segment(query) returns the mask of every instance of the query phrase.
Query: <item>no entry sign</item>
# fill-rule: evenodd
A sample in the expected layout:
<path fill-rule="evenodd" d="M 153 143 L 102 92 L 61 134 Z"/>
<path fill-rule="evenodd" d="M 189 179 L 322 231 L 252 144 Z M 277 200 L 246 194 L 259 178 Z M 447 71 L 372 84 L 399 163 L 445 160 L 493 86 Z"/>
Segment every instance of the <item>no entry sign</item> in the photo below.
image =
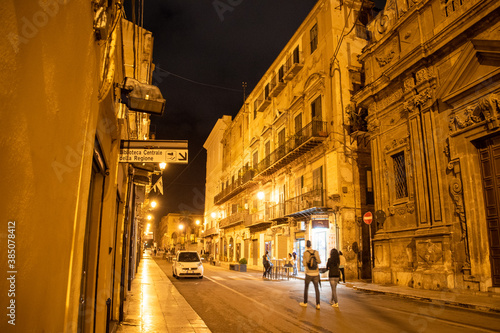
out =
<path fill-rule="evenodd" d="M 369 211 L 365 213 L 363 217 L 363 221 L 367 224 L 371 224 L 373 219 L 373 216 L 371 212 Z"/>

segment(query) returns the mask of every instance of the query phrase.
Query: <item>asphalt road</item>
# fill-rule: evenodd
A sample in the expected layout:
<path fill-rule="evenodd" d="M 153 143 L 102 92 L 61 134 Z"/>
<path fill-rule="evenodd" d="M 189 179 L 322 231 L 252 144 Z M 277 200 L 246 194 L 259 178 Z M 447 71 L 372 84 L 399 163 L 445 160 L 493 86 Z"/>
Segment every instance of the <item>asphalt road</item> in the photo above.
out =
<path fill-rule="evenodd" d="M 316 310 L 313 284 L 309 288 L 309 300 L 307 309 L 299 306 L 303 296 L 304 280 L 277 281 L 263 280 L 260 272 L 237 272 L 205 264 L 205 277 L 201 279 L 176 279 L 172 277 L 171 264 L 161 259 L 155 260 L 191 306 L 205 322 L 212 332 L 402 332 L 437 332 L 441 333 L 474 332 L 500 332 L 500 318 L 498 314 L 486 313 L 422 301 L 413 300 L 380 294 L 354 290 L 343 285 L 338 286 L 339 308 L 332 308 L 329 303 L 331 295 L 331 289 L 328 282 L 323 282 L 321 292 L 321 310 Z"/>

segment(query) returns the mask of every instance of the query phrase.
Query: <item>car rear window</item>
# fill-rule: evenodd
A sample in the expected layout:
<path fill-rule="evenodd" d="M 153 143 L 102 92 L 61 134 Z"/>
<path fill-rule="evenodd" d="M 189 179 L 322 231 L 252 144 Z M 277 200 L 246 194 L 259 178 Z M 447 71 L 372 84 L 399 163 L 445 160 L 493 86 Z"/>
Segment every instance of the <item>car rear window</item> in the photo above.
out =
<path fill-rule="evenodd" d="M 197 253 L 195 252 L 186 252 L 184 253 L 179 253 L 179 256 L 178 261 L 183 262 L 195 262 L 200 261 Z"/>

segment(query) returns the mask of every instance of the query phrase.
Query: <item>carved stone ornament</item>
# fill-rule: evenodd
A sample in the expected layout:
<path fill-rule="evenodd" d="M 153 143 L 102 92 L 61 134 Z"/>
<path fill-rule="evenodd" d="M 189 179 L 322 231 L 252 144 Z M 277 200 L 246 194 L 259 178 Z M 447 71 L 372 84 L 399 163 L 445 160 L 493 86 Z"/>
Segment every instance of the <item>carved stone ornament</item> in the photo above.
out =
<path fill-rule="evenodd" d="M 398 215 L 405 215 L 407 211 L 407 207 L 405 205 L 404 207 L 400 207 L 396 208 L 396 211 Z"/>
<path fill-rule="evenodd" d="M 423 83 L 421 82 L 427 81 L 435 77 L 433 68 L 431 67 L 427 68 L 423 68 L 415 73 L 416 81 L 417 85 Z"/>
<path fill-rule="evenodd" d="M 373 132 L 378 130 L 380 126 L 380 120 L 378 119 L 372 119 L 368 124 L 368 130 L 369 132 Z"/>
<path fill-rule="evenodd" d="M 401 147 L 409 143 L 409 136 L 401 138 L 398 140 L 394 139 L 391 143 L 385 146 L 385 151 L 387 152 Z"/>
<path fill-rule="evenodd" d="M 403 96 L 403 89 L 399 88 L 400 89 L 397 89 L 391 94 L 383 98 L 379 101 L 376 104 L 376 110 L 379 111 L 385 110 L 387 107 L 394 103 L 399 101 Z"/>
<path fill-rule="evenodd" d="M 494 94 L 489 95 L 480 99 L 475 106 L 468 106 L 463 112 L 452 115 L 449 120 L 449 127 L 450 131 L 457 131 L 468 127 L 472 125 L 486 120 L 487 122 L 488 129 L 493 129 L 499 127 L 500 125 L 497 117 L 500 111 L 500 100 L 498 95 Z"/>
<path fill-rule="evenodd" d="M 422 261 L 427 264 L 430 265 L 442 262 L 443 258 L 443 246 L 441 242 L 434 242 L 429 239 L 427 241 L 423 242 L 417 244 L 417 254 L 419 261 Z"/>
<path fill-rule="evenodd" d="M 391 51 L 383 56 L 377 57 L 375 57 L 375 58 L 378 63 L 380 67 L 383 67 L 390 63 L 396 54 L 394 50 L 391 50 Z"/>
<path fill-rule="evenodd" d="M 406 205 L 407 211 L 409 214 L 413 214 L 415 210 L 415 206 L 414 203 L 409 203 Z"/>
<path fill-rule="evenodd" d="M 414 88 L 415 86 L 415 80 L 412 76 L 404 81 L 404 91 L 407 92 Z"/>
<path fill-rule="evenodd" d="M 382 15 L 378 21 L 377 27 L 377 31 L 381 34 L 384 34 L 387 29 L 388 28 L 390 19 L 389 18 L 387 15 Z"/>
<path fill-rule="evenodd" d="M 414 96 L 415 97 L 411 100 L 405 101 L 403 104 L 403 110 L 407 112 L 412 112 L 416 109 L 415 108 L 424 106 L 426 102 L 430 100 L 432 97 L 432 91 L 429 87 L 420 93 Z"/>

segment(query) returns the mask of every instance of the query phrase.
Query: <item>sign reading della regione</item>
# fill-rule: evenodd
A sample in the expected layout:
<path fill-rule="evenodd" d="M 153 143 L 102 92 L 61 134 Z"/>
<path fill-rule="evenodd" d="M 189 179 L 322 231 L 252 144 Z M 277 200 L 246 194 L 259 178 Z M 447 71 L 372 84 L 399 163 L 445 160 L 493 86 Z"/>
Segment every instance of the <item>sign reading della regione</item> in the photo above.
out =
<path fill-rule="evenodd" d="M 161 141 L 147 140 L 143 141 L 139 140 L 131 141 L 123 141 L 120 148 L 119 162 L 126 163 L 160 163 L 164 162 L 169 163 L 173 163 L 188 164 L 188 156 L 187 141 L 173 141 L 167 140 Z"/>
<path fill-rule="evenodd" d="M 188 163 L 188 149 L 120 149 L 119 162 L 126 162 L 133 163 L 140 162 L 159 163 L 163 162 L 170 163 Z"/>

